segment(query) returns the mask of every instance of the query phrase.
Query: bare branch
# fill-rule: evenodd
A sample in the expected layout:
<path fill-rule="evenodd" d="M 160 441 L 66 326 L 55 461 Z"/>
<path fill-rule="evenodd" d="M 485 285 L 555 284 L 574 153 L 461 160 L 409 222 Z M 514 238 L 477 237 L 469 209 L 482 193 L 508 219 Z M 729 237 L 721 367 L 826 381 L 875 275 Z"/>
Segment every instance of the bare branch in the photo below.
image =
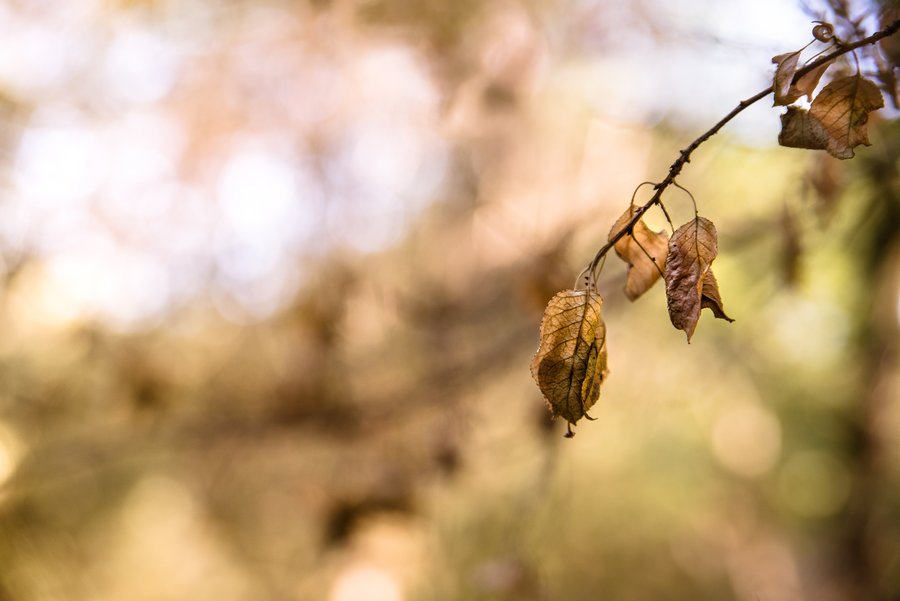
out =
<path fill-rule="evenodd" d="M 699 146 L 714 135 L 731 120 L 747 108 L 772 93 L 774 87 L 770 87 L 742 101 L 729 113 L 680 152 L 679 157 L 673 162 L 665 179 L 655 186 L 655 193 L 646 203 L 635 210 L 632 219 L 609 239 L 598 251 L 586 269 L 591 272 L 615 244 L 619 240 L 630 231 L 648 210 L 655 205 L 659 205 L 662 194 L 674 182 L 686 163 L 690 162 L 690 156 Z M 791 82 L 796 83 L 801 77 L 816 68 L 858 48 L 876 43 L 880 40 L 895 34 L 900 28 L 900 18 L 881 31 L 851 44 L 843 44 L 836 50 L 827 54 L 797 70 Z"/>

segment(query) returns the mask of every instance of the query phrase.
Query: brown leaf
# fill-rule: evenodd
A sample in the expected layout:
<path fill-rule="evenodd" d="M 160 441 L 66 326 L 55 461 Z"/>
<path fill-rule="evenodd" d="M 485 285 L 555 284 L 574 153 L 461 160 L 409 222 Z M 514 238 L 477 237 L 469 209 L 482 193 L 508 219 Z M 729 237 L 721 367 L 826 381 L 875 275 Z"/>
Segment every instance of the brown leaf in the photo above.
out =
<path fill-rule="evenodd" d="M 668 236 L 665 231 L 652 232 L 643 221 L 639 220 L 633 227 L 631 232 L 618 240 L 614 246 L 617 255 L 628 264 L 627 278 L 624 290 L 629 300 L 634 301 L 653 286 L 660 277 L 665 265 L 668 246 Z M 609 239 L 626 227 L 634 216 L 635 206 L 631 205 L 616 222 L 610 231 Z"/>
<path fill-rule="evenodd" d="M 788 105 L 800 98 L 803 94 L 791 89 L 792 80 L 796 71 L 797 65 L 801 52 L 799 51 L 778 55 L 772 58 L 772 62 L 777 64 L 773 85 L 774 97 L 774 105 Z"/>
<path fill-rule="evenodd" d="M 549 404 L 552 416 L 565 418 L 569 424 L 575 424 L 582 416 L 590 418 L 586 413 L 599 397 L 600 387 L 608 372 L 607 365 L 606 332 L 601 313 L 602 298 L 594 292 L 586 290 L 568 290 L 559 293 L 551 299 L 545 311 L 541 326 L 540 346 L 531 364 L 532 375 Z M 568 436 L 572 435 L 570 427 Z"/>
<path fill-rule="evenodd" d="M 791 88 L 798 94 L 797 98 L 805 95 L 812 100 L 813 94 L 821 78 L 825 72 L 833 63 L 833 61 L 829 61 L 812 70 L 800 77 L 796 83 Z"/>
<path fill-rule="evenodd" d="M 834 61 L 830 61 L 817 67 L 799 78 L 796 83 L 792 83 L 797 70 L 797 66 L 801 51 L 782 54 L 772 58 L 772 62 L 777 64 L 773 85 L 774 99 L 774 105 L 788 106 L 805 95 L 811 99 L 821 77 Z"/>
<path fill-rule="evenodd" d="M 827 149 L 830 137 L 829 133 L 819 121 L 810 115 L 808 111 L 788 106 L 787 112 L 781 115 L 782 129 L 778 137 L 779 144 L 787 147 L 820 150 Z"/>
<path fill-rule="evenodd" d="M 711 269 L 707 271 L 703 281 L 701 300 L 701 308 L 710 308 L 716 318 L 723 319 L 729 322 L 735 321 L 725 314 L 716 279 Z"/>
<path fill-rule="evenodd" d="M 676 229 L 670 241 L 665 274 L 667 301 L 670 318 L 676 328 L 685 331 L 689 342 L 693 334 L 702 308 L 711 308 L 715 317 L 732 321 L 724 312 L 716 281 L 710 267 L 717 254 L 717 233 L 714 224 L 706 218 L 698 217 Z"/>
<path fill-rule="evenodd" d="M 834 38 L 834 26 L 830 23 L 819 21 L 814 22 L 819 24 L 813 28 L 812 32 L 815 39 L 821 42 L 830 43 Z M 843 9 L 843 14 L 846 15 L 847 11 Z M 837 14 L 841 14 L 841 10 L 837 10 Z"/>
<path fill-rule="evenodd" d="M 866 126 L 869 112 L 879 109 L 884 106 L 882 95 L 876 84 L 856 74 L 835 80 L 826 85 L 813 101 L 808 115 L 817 120 L 829 134 L 826 149 L 831 155 L 841 159 L 848 159 L 854 156 L 853 148 L 861 144 L 869 145 Z"/>

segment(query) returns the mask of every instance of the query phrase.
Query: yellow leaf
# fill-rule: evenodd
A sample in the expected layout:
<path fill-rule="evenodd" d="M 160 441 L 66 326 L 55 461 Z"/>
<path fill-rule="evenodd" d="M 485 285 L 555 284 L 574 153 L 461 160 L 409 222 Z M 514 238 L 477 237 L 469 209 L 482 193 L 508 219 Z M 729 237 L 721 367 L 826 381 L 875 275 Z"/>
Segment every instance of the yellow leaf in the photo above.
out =
<path fill-rule="evenodd" d="M 884 104 L 882 95 L 876 84 L 856 74 L 832 81 L 819 93 L 813 101 L 809 111 L 809 116 L 819 121 L 829 134 L 826 149 L 831 155 L 841 159 L 848 159 L 854 156 L 853 148 L 861 144 L 869 145 L 866 126 L 869 112 L 882 108 Z"/>
<path fill-rule="evenodd" d="M 531 364 L 532 375 L 549 404 L 552 416 L 565 418 L 570 425 L 567 437 L 572 435 L 570 426 L 586 415 L 587 410 L 594 405 L 599 396 L 601 385 L 607 374 L 606 330 L 601 314 L 602 298 L 594 292 L 587 290 L 568 290 L 559 293 L 551 299 L 545 311 L 541 326 L 540 347 Z"/>
<path fill-rule="evenodd" d="M 676 229 L 669 243 L 669 250 L 665 273 L 667 303 L 671 321 L 676 328 L 685 331 L 689 342 L 694 332 L 703 307 L 712 310 L 715 317 L 732 321 L 724 312 L 716 281 L 710 267 L 717 254 L 717 233 L 714 224 L 706 218 L 698 217 Z"/>
<path fill-rule="evenodd" d="M 643 221 L 639 220 L 633 227 L 631 232 L 618 240 L 614 246 L 617 255 L 628 264 L 627 278 L 624 291 L 627 297 L 633 301 L 651 288 L 660 277 L 665 265 L 668 246 L 668 235 L 664 232 L 652 232 Z M 610 231 L 609 239 L 626 227 L 634 215 L 635 208 L 632 204 L 616 222 Z"/>

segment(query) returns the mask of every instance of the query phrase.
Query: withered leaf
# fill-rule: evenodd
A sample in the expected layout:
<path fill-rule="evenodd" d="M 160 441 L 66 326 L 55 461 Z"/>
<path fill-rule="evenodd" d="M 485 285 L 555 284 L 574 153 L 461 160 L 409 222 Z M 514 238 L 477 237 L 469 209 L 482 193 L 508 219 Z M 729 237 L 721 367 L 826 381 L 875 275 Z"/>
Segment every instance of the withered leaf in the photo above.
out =
<path fill-rule="evenodd" d="M 628 264 L 627 276 L 624 291 L 629 300 L 635 300 L 652 287 L 660 277 L 666 261 L 668 246 L 668 236 L 665 231 L 654 232 L 640 219 L 633 227 L 631 233 L 620 238 L 614 246 L 617 255 Z M 609 239 L 626 227 L 633 217 L 636 209 L 634 205 L 630 205 L 610 230 Z"/>
<path fill-rule="evenodd" d="M 601 314 L 602 298 L 595 292 L 588 290 L 567 290 L 559 293 L 551 299 L 545 311 L 541 326 L 540 346 L 531 363 L 531 373 L 548 403 L 553 417 L 563 417 L 569 424 L 575 424 L 582 416 L 591 418 L 585 414 L 596 402 L 600 393 L 600 387 L 608 372 L 607 365 L 606 330 Z"/>
<path fill-rule="evenodd" d="M 786 113 L 781 116 L 782 129 L 778 137 L 779 144 L 787 147 L 818 150 L 825 150 L 828 146 L 830 137 L 828 132 L 821 123 L 807 111 L 789 106 Z"/>
<path fill-rule="evenodd" d="M 710 308 L 716 318 L 723 319 L 729 322 L 735 321 L 725 313 L 719 291 L 717 281 L 711 268 L 707 273 L 703 280 L 701 300 L 701 309 L 706 308 Z"/>
<path fill-rule="evenodd" d="M 848 159 L 854 156 L 853 148 L 861 144 L 869 145 L 866 126 L 869 112 L 882 108 L 884 104 L 881 92 L 873 82 L 857 74 L 835 80 L 826 85 L 813 101 L 809 111 L 809 116 L 817 120 L 829 134 L 826 149 L 831 155 L 841 159 Z"/>
<path fill-rule="evenodd" d="M 799 51 L 778 55 L 772 58 L 772 62 L 777 64 L 773 85 L 774 97 L 774 105 L 788 105 L 800 98 L 803 94 L 791 89 L 792 80 L 796 71 L 797 65 L 801 52 Z"/>
<path fill-rule="evenodd" d="M 793 103 L 804 96 L 812 98 L 813 93 L 825 71 L 832 65 L 833 61 L 826 62 L 800 77 L 796 83 L 792 83 L 797 67 L 800 51 L 783 54 L 773 57 L 772 62 L 777 64 L 773 85 L 774 99 L 774 105 L 786 106 Z"/>
<path fill-rule="evenodd" d="M 805 95 L 812 100 L 814 91 L 825 72 L 834 62 L 830 61 L 819 66 L 800 77 L 796 83 L 791 88 L 797 95 L 795 100 Z"/>
<path fill-rule="evenodd" d="M 815 21 L 817 24 L 812 31 L 814 38 L 819 41 L 827 43 L 832 41 L 834 38 L 834 26 L 830 23 L 819 21 Z M 845 10 L 844 14 L 846 14 Z"/>
<path fill-rule="evenodd" d="M 710 267 L 717 254 L 717 234 L 715 226 L 710 220 L 699 216 L 675 230 L 670 242 L 665 274 L 667 301 L 670 318 L 676 328 L 685 331 L 688 341 L 691 339 L 703 308 L 711 309 L 715 317 L 732 321 L 724 312 L 716 281 Z"/>

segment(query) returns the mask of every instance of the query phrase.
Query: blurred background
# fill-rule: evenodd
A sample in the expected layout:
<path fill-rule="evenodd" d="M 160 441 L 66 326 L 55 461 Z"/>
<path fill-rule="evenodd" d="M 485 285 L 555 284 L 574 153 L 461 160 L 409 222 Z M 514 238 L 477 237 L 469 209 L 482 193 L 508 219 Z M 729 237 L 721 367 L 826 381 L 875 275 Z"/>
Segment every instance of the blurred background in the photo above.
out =
<path fill-rule="evenodd" d="M 321 600 L 325 601 L 596 600 L 897 601 L 900 597 L 900 129 L 890 97 L 872 125 L 872 145 L 843 163 L 817 152 L 777 148 L 778 110 L 760 101 L 697 151 L 680 179 L 720 231 L 717 277 L 731 324 L 704 316 L 690 345 L 670 326 L 660 285 L 632 305 L 623 296 L 624 266 L 611 259 L 601 278 L 612 371 L 592 415 L 565 441 L 528 373 L 542 312 L 551 295 L 573 284 L 642 180 L 660 180 L 680 150 L 745 98 L 771 84 L 771 57 L 807 44 L 814 18 L 828 19 L 847 37 L 846 2 L 603 0 L 7 0 L 0 5 L 0 600 Z M 664 198 L 676 225 L 694 216 L 688 196 L 673 188 Z M 857 2 L 847 12 L 868 32 L 876 30 L 878 6 Z"/>

